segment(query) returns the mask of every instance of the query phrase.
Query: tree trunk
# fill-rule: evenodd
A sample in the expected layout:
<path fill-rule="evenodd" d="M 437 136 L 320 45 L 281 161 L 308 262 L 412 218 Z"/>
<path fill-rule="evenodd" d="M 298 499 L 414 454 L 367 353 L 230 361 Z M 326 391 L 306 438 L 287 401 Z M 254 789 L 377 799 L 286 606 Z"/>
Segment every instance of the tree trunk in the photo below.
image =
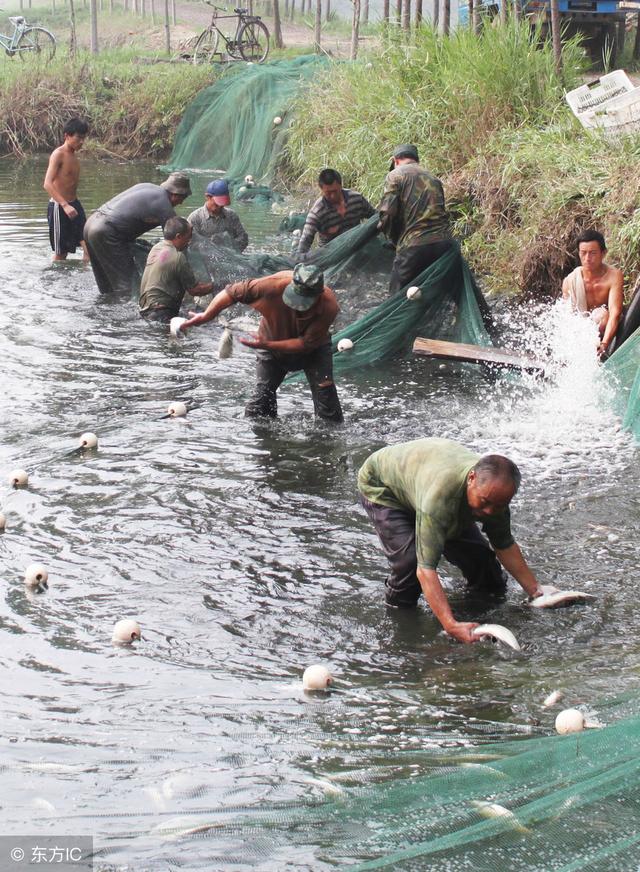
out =
<path fill-rule="evenodd" d="M 423 0 L 415 0 L 415 27 L 418 28 L 421 26 L 423 18 Z"/>
<path fill-rule="evenodd" d="M 90 50 L 92 54 L 98 54 L 98 17 L 97 0 L 90 0 Z"/>
<path fill-rule="evenodd" d="M 470 18 L 474 33 L 479 34 L 481 29 L 480 12 L 480 0 L 469 0 L 470 14 Z"/>
<path fill-rule="evenodd" d="M 351 60 L 356 60 L 358 52 L 359 24 L 361 0 L 352 0 L 353 5 L 352 26 L 350 57 Z"/>
<path fill-rule="evenodd" d="M 284 46 L 282 32 L 280 13 L 279 0 L 273 0 L 274 37 L 274 43 L 277 48 L 283 48 Z"/>
<path fill-rule="evenodd" d="M 500 22 L 502 25 L 506 25 L 508 17 L 508 11 L 507 0 L 500 0 Z"/>
<path fill-rule="evenodd" d="M 384 23 L 387 24 L 389 23 L 389 14 L 390 0 L 383 0 L 383 15 L 382 15 Z"/>
<path fill-rule="evenodd" d="M 156 21 L 156 13 L 155 0 L 150 0 L 150 9 L 151 13 L 152 23 L 155 27 Z"/>
<path fill-rule="evenodd" d="M 19 9 L 21 13 L 24 11 L 23 0 L 19 0 Z"/>
<path fill-rule="evenodd" d="M 369 0 L 364 0 L 362 11 L 362 21 L 365 25 L 369 23 L 370 8 L 370 4 Z"/>
<path fill-rule="evenodd" d="M 284 18 L 285 20 L 289 18 L 289 0 L 284 0 Z"/>
<path fill-rule="evenodd" d="M 408 32 L 410 29 L 410 20 L 411 0 L 402 0 L 401 15 L 401 26 L 404 32 Z"/>
<path fill-rule="evenodd" d="M 633 59 L 640 59 L 640 12 L 638 12 L 637 23 L 637 27 L 634 46 L 633 53 Z"/>
<path fill-rule="evenodd" d="M 146 18 L 146 0 L 140 0 L 140 7 L 141 15 L 143 19 Z"/>
<path fill-rule="evenodd" d="M 555 69 L 558 74 L 561 72 L 562 66 L 561 31 L 559 9 L 559 5 L 558 0 L 551 0 L 551 17 L 552 39 Z"/>
<path fill-rule="evenodd" d="M 433 29 L 437 31 L 439 27 L 439 11 L 440 5 L 439 0 L 432 0 L 432 15 L 431 20 Z"/>
<path fill-rule="evenodd" d="M 76 25 L 74 0 L 69 0 L 69 19 L 70 27 L 69 50 L 69 54 L 71 58 L 75 58 L 77 46 Z"/>
<path fill-rule="evenodd" d="M 327 23 L 330 19 L 331 13 L 331 0 L 326 0 L 326 19 Z"/>
<path fill-rule="evenodd" d="M 55 14 L 56 10 L 56 4 L 55 0 L 52 0 L 52 13 Z"/>
<path fill-rule="evenodd" d="M 172 18 L 172 22 L 175 27 L 177 25 L 176 6 L 176 0 L 171 0 Z"/>
<path fill-rule="evenodd" d="M 402 0 L 396 0 L 395 9 L 395 22 L 399 25 L 401 21 L 402 7 Z"/>
<path fill-rule="evenodd" d="M 450 28 L 451 8 L 450 0 L 443 0 L 442 21 L 442 33 L 444 36 L 448 36 L 450 32 Z"/>
<path fill-rule="evenodd" d="M 167 55 L 171 55 L 170 25 L 170 0 L 164 0 L 164 20 L 165 42 L 165 47 Z"/>
<path fill-rule="evenodd" d="M 290 5 L 290 20 L 293 21 L 295 12 L 295 0 L 291 0 Z"/>
<path fill-rule="evenodd" d="M 316 0 L 315 11 L 314 36 L 314 49 L 318 54 L 321 50 L 321 39 L 322 17 L 322 0 Z"/>

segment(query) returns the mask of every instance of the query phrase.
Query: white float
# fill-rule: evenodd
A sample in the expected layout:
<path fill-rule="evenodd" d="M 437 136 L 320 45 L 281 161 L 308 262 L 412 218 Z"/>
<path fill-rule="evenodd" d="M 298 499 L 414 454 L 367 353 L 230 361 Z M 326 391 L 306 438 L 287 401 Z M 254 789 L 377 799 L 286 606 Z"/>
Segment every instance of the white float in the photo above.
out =
<path fill-rule="evenodd" d="M 566 734 L 583 731 L 586 725 L 585 718 L 582 712 L 576 709 L 566 709 L 559 713 L 555 721 L 555 728 L 557 733 L 562 734 Z"/>
<path fill-rule="evenodd" d="M 14 469 L 9 475 L 8 480 L 11 485 L 16 488 L 21 487 L 26 487 L 29 481 L 28 474 L 25 470 L 21 469 Z"/>
<path fill-rule="evenodd" d="M 187 416 L 188 408 L 185 403 L 178 401 L 171 403 L 168 407 L 167 412 L 169 416 L 173 418 L 182 417 Z"/>
<path fill-rule="evenodd" d="M 351 350 L 353 348 L 354 344 L 351 339 L 345 337 L 340 340 L 337 344 L 337 348 L 338 352 L 343 352 Z"/>
<path fill-rule="evenodd" d="M 420 287 L 416 286 L 412 286 L 407 289 L 406 294 L 407 299 L 411 301 L 416 300 L 421 298 L 421 291 Z"/>
<path fill-rule="evenodd" d="M 140 626 L 135 620 L 129 619 L 124 619 L 119 621 L 114 625 L 112 639 L 113 643 L 128 644 L 141 639 L 141 630 Z"/>
<path fill-rule="evenodd" d="M 273 118 L 273 123 L 275 126 L 279 126 L 282 122 L 282 117 L 278 116 L 277 116 Z"/>
<path fill-rule="evenodd" d="M 478 626 L 472 631 L 474 635 L 480 638 L 487 637 L 493 638 L 494 640 L 502 642 L 513 649 L 519 651 L 520 646 L 514 634 L 507 628 L 501 625 L 495 624 L 485 624 Z"/>
<path fill-rule="evenodd" d="M 253 176 L 251 175 L 246 175 L 244 181 L 246 186 L 250 188 L 255 186 L 255 180 Z"/>
<path fill-rule="evenodd" d="M 35 589 L 42 587 L 48 587 L 48 569 L 42 564 L 35 563 L 30 565 L 25 569 L 24 581 L 25 585 L 30 588 Z"/>
<path fill-rule="evenodd" d="M 313 665 L 306 668 L 304 672 L 302 681 L 304 690 L 311 691 L 327 691 L 333 682 L 333 679 L 328 669 L 321 665 Z"/>
<path fill-rule="evenodd" d="M 301 230 L 299 229 L 295 229 L 292 231 L 292 235 L 297 238 L 301 236 Z"/>
<path fill-rule="evenodd" d="M 79 438 L 79 447 L 83 449 L 92 449 L 98 447 L 98 439 L 97 435 L 91 432 L 84 432 Z"/>
<path fill-rule="evenodd" d="M 182 326 L 188 319 L 181 317 L 173 317 L 170 321 L 170 335 L 175 338 L 185 335 L 181 331 Z"/>

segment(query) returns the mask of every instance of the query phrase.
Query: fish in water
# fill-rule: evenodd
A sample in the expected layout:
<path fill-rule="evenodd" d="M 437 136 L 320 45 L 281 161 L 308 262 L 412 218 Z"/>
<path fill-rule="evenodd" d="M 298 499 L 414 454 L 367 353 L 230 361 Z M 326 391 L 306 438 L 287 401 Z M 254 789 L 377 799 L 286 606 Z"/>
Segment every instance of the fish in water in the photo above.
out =
<path fill-rule="evenodd" d="M 529 833 L 528 828 L 522 825 L 518 820 L 513 812 L 498 803 L 493 803 L 486 801 L 472 800 L 471 803 L 478 811 L 481 816 L 489 819 L 500 818 L 506 821 L 515 829 L 522 833 Z"/>
<path fill-rule="evenodd" d="M 527 601 L 530 606 L 534 608 L 554 608 L 563 606 L 567 606 L 596 599 L 595 595 L 580 591 L 574 590 L 561 590 L 551 585 L 541 585 L 543 595 Z"/>
<path fill-rule="evenodd" d="M 563 693 L 559 690 L 555 690 L 547 696 L 542 704 L 542 708 L 549 708 L 553 706 L 559 702 L 563 697 Z"/>
<path fill-rule="evenodd" d="M 231 357 L 233 353 L 233 337 L 231 332 L 227 326 L 223 330 L 221 337 L 218 344 L 218 359 L 225 359 Z"/>

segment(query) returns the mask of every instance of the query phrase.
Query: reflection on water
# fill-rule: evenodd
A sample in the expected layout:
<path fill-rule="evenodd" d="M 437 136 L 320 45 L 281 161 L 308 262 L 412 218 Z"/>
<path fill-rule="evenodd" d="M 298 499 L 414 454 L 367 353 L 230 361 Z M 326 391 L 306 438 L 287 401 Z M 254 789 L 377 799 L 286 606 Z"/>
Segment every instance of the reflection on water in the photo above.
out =
<path fill-rule="evenodd" d="M 348 785 L 405 776 L 428 749 L 551 732 L 553 716 L 539 707 L 549 690 L 562 686 L 569 704 L 594 702 L 637 685 L 638 652 L 634 639 L 638 467 L 636 450 L 595 398 L 597 379 L 585 339 L 561 333 L 527 325 L 534 351 L 559 334 L 562 349 L 574 342 L 578 362 L 559 370 L 554 384 L 511 378 L 489 381 L 477 370 L 412 360 L 393 362 L 342 380 L 339 387 L 348 424 L 334 433 L 315 425 L 305 385 L 283 388 L 279 422 L 253 425 L 241 413 L 253 381 L 253 353 L 237 347 L 234 358 L 217 361 L 218 327 L 203 328 L 179 343 L 140 321 L 134 301 L 101 299 L 89 272 L 74 264 L 50 268 L 42 162 L 4 162 L 0 166 L 2 188 L 0 240 L 3 305 L 0 313 L 4 408 L 0 471 L 23 465 L 32 474 L 29 490 L 0 492 L 9 527 L 0 539 L 4 595 L 0 608 L 2 712 L 0 722 L 4 833 L 20 833 L 35 819 L 44 832 L 93 833 L 106 861 L 128 868 L 330 868 L 313 843 L 261 850 L 259 842 L 216 835 L 212 814 L 327 797 L 326 782 Z M 424 435 L 455 437 L 476 449 L 508 452 L 522 467 L 525 482 L 514 507 L 516 534 L 543 581 L 597 591 L 596 605 L 550 613 L 528 610 L 518 587 L 511 587 L 506 602 L 488 605 L 468 599 L 455 575 L 444 572 L 459 617 L 507 624 L 523 645 L 521 657 L 489 644 L 464 648 L 445 638 L 427 612 L 392 614 L 383 607 L 384 562 L 371 528 L 357 506 L 354 475 L 366 454 L 382 445 Z M 102 165 L 85 159 L 81 195 L 88 210 L 137 180 L 162 178 L 150 165 Z M 337 679 L 337 692 L 321 699 L 304 697 L 299 682 L 306 664 L 329 662 Z M 246 206 L 239 208 L 255 243 L 288 249 L 289 240 L 275 238 L 278 216 Z M 144 638 L 132 651 L 111 646 L 111 625 L 127 615 L 140 620 Z M 36 559 L 50 567 L 50 592 L 28 597 L 22 583 L 24 567 Z M 84 430 L 97 432 L 101 448 L 82 457 L 68 453 Z M 169 401 L 190 400 L 195 407 L 184 420 L 162 419 Z M 176 843 L 175 833 L 208 826 L 205 843 L 192 832 Z"/>

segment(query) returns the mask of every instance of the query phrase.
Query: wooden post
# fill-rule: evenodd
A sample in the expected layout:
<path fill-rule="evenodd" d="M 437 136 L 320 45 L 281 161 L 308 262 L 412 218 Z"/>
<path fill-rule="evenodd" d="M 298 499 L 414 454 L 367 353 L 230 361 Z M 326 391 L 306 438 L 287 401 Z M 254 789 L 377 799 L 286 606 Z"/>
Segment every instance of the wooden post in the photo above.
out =
<path fill-rule="evenodd" d="M 284 16 L 285 20 L 289 18 L 289 0 L 284 0 Z"/>
<path fill-rule="evenodd" d="M 314 36 L 314 49 L 318 54 L 321 50 L 321 39 L 322 17 L 322 0 L 316 0 L 315 9 Z"/>
<path fill-rule="evenodd" d="M 170 26 L 170 0 L 164 0 L 164 20 L 165 42 L 165 47 L 167 55 L 171 55 Z"/>
<path fill-rule="evenodd" d="M 290 20 L 292 21 L 294 20 L 295 8 L 295 0 L 290 0 Z"/>
<path fill-rule="evenodd" d="M 402 7 L 402 0 L 396 0 L 395 9 L 395 22 L 399 25 L 401 21 Z"/>
<path fill-rule="evenodd" d="M 389 24 L 389 14 L 390 0 L 383 0 L 383 20 L 385 24 Z"/>
<path fill-rule="evenodd" d="M 173 25 L 175 26 L 177 25 L 176 4 L 176 0 L 171 0 L 172 20 Z"/>
<path fill-rule="evenodd" d="M 500 21 L 501 25 L 506 25 L 508 17 L 508 9 L 507 0 L 499 0 L 500 4 Z"/>
<path fill-rule="evenodd" d="M 77 45 L 75 10 L 74 0 L 69 0 L 70 26 L 70 30 L 69 53 L 71 58 L 75 58 Z"/>
<path fill-rule="evenodd" d="M 56 10 L 56 0 L 52 0 L 52 13 L 55 14 Z"/>
<path fill-rule="evenodd" d="M 637 26 L 635 39 L 633 53 L 633 59 L 640 59 L 640 10 L 637 17 Z"/>
<path fill-rule="evenodd" d="M 433 29 L 437 31 L 439 27 L 439 0 L 432 0 L 432 9 L 431 20 Z"/>
<path fill-rule="evenodd" d="M 331 0 L 326 0 L 326 19 L 327 23 L 330 19 L 331 13 Z"/>
<path fill-rule="evenodd" d="M 97 0 L 90 0 L 90 50 L 92 54 L 98 54 L 98 17 Z"/>
<path fill-rule="evenodd" d="M 421 26 L 423 18 L 423 0 L 415 0 L 415 27 L 418 28 Z"/>
<path fill-rule="evenodd" d="M 401 24 L 402 30 L 406 33 L 408 33 L 410 29 L 410 20 L 411 0 L 402 0 L 401 15 Z"/>
<path fill-rule="evenodd" d="M 480 14 L 480 0 L 469 0 L 469 4 L 470 20 L 475 34 L 479 34 L 481 29 Z"/>
<path fill-rule="evenodd" d="M 284 46 L 282 32 L 280 13 L 279 0 L 273 0 L 274 37 L 274 42 L 277 48 L 283 48 Z"/>
<path fill-rule="evenodd" d="M 450 0 L 443 0 L 442 21 L 442 33 L 444 36 L 448 36 L 450 32 L 450 23 L 451 7 Z"/>
<path fill-rule="evenodd" d="M 358 50 L 359 28 L 360 10 L 361 0 L 352 0 L 353 6 L 352 27 L 350 57 L 351 61 L 357 59 Z"/>
<path fill-rule="evenodd" d="M 370 8 L 370 4 L 369 0 L 364 0 L 362 11 L 362 21 L 365 25 L 369 23 Z"/>
<path fill-rule="evenodd" d="M 150 0 L 151 15 L 152 21 L 152 23 L 155 27 L 156 21 L 156 13 L 155 0 Z"/>
<path fill-rule="evenodd" d="M 23 0 L 19 0 L 19 9 L 21 13 L 24 11 L 23 2 Z"/>
<path fill-rule="evenodd" d="M 140 7 L 141 15 L 143 19 L 146 18 L 146 0 L 140 0 Z"/>
<path fill-rule="evenodd" d="M 552 39 L 555 69 L 558 74 L 560 74 L 562 67 L 561 29 L 558 0 L 551 0 L 551 17 Z M 518 5 L 517 0 L 515 0 L 516 6 Z"/>

